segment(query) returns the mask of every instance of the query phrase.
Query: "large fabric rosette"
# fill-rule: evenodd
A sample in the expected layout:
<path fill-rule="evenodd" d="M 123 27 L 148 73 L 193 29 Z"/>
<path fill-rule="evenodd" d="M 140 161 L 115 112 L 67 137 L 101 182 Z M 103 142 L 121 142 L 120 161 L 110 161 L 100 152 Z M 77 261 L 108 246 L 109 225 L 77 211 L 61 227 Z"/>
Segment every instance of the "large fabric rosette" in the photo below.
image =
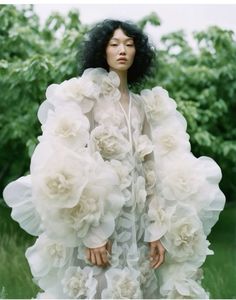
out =
<path fill-rule="evenodd" d="M 151 139 L 154 145 L 154 167 L 156 175 L 156 192 L 150 196 L 150 202 L 148 214 L 149 221 L 145 234 L 145 241 L 160 239 L 167 251 L 165 264 L 159 269 L 158 274 L 161 286 L 160 291 L 162 296 L 166 298 L 207 298 L 208 296 L 201 286 L 200 268 L 208 255 L 213 253 L 208 247 L 211 243 L 206 239 L 213 225 L 217 222 L 219 215 L 225 204 L 225 198 L 218 185 L 221 179 L 221 170 L 215 161 L 208 157 L 204 156 L 197 158 L 192 154 L 188 135 L 186 131 L 187 125 L 185 118 L 176 110 L 176 102 L 170 98 L 167 91 L 157 86 L 150 90 L 146 89 L 141 92 L 144 108 L 149 126 Z"/>

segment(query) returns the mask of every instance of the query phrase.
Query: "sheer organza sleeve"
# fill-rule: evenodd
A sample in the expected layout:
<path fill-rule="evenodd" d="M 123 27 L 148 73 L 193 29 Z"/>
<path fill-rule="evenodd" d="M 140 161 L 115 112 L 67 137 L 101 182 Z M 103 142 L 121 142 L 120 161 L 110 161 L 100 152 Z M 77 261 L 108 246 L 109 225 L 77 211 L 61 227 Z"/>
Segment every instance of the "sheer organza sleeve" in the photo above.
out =
<path fill-rule="evenodd" d="M 212 158 L 204 156 L 198 158 L 193 155 L 187 132 L 187 123 L 182 114 L 178 112 L 176 102 L 170 98 L 167 90 L 157 86 L 150 90 L 146 89 L 141 92 L 146 118 L 149 127 L 148 131 L 154 147 L 151 165 L 155 171 L 155 191 L 151 197 L 148 210 L 149 222 L 146 231 L 145 237 L 147 241 L 160 238 L 162 243 L 166 250 L 166 261 L 159 271 L 160 290 L 163 297 L 172 298 L 179 298 L 186 297 L 194 292 L 197 298 L 207 298 L 208 296 L 200 284 L 202 277 L 200 268 L 208 255 L 214 253 L 208 248 L 210 244 L 207 239 L 212 227 L 217 221 L 225 203 L 225 197 L 218 185 L 222 176 L 220 168 Z"/>
<path fill-rule="evenodd" d="M 5 188 L 4 195 L 5 201 L 13 210 L 12 216 L 29 233 L 37 235 L 43 232 L 49 238 L 59 242 L 69 247 L 76 247 L 82 244 L 88 247 L 94 248 L 105 244 L 114 231 L 115 220 L 125 200 L 119 189 L 119 178 L 114 170 L 102 157 L 99 152 L 92 152 L 89 148 L 90 133 L 94 126 L 92 109 L 100 94 L 99 85 L 105 70 L 99 69 L 87 69 L 80 78 L 72 78 L 59 84 L 53 84 L 48 87 L 46 93 L 46 99 L 38 109 L 38 118 L 41 123 L 42 133 L 38 138 L 39 142 L 36 147 L 32 156 L 30 166 L 30 175 L 21 178 L 11 183 Z"/>
<path fill-rule="evenodd" d="M 147 217 L 148 215 L 144 236 L 144 241 L 149 242 L 159 240 L 163 236 L 167 229 L 167 224 L 166 224 L 162 214 L 164 206 L 164 204 L 162 200 L 161 195 L 158 195 L 158 173 L 155 167 L 154 148 L 153 151 L 147 155 L 145 157 L 143 164 L 147 196 L 146 200 L 147 204 Z M 150 125 L 147 120 L 146 116 L 144 116 L 143 134 L 148 136 L 151 141 L 153 140 Z"/>

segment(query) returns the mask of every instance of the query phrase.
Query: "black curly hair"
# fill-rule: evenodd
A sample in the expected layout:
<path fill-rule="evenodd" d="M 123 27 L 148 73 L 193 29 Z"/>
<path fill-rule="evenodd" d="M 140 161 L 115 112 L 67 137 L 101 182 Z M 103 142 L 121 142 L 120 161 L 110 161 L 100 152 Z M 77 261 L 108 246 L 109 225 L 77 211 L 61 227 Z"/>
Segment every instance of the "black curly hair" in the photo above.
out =
<path fill-rule="evenodd" d="M 79 75 L 81 75 L 85 69 L 90 68 L 100 67 L 105 69 L 109 72 L 109 67 L 106 60 L 105 53 L 106 47 L 114 32 L 117 28 L 121 28 L 127 36 L 132 37 L 134 41 L 136 51 L 134 60 L 132 66 L 128 69 L 127 80 L 130 85 L 134 85 L 138 84 L 151 74 L 152 68 L 155 58 L 155 48 L 149 43 L 147 35 L 136 25 L 129 21 L 124 21 L 109 19 L 105 19 L 105 20 L 96 24 L 85 36 L 83 41 L 79 47 L 78 57 L 79 61 Z"/>

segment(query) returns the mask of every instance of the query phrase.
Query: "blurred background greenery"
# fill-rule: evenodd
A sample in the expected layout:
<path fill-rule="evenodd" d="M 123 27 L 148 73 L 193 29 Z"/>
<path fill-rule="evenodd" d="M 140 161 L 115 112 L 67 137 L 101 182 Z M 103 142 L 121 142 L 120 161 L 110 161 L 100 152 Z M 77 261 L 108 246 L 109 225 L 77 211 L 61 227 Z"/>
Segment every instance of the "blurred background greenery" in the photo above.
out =
<path fill-rule="evenodd" d="M 159 85 L 168 90 L 171 97 L 176 100 L 179 109 L 187 119 L 193 154 L 198 157 L 202 155 L 210 156 L 221 166 L 223 177 L 220 186 L 226 196 L 227 202 L 226 208 L 209 238 L 216 255 L 208 257 L 204 267 L 205 273 L 204 286 L 210 291 L 213 298 L 236 298 L 236 251 L 236 186 L 234 181 L 236 172 L 236 44 L 234 32 L 214 26 L 204 31 L 194 33 L 193 37 L 197 44 L 197 49 L 193 49 L 188 42 L 184 31 L 177 31 L 161 37 L 161 48 L 157 52 L 157 58 L 154 75 L 145 81 L 142 86 L 137 86 L 134 91 L 138 93 L 141 89 Z M 44 25 L 40 25 L 39 19 L 32 6 L 17 8 L 13 5 L 0 5 L 0 89 L 1 93 L 0 110 L 0 186 L 1 192 L 8 182 L 28 173 L 31 155 L 37 142 L 37 138 L 40 134 L 40 125 L 36 116 L 39 105 L 44 100 L 46 87 L 52 83 L 58 83 L 77 75 L 78 63 L 78 46 L 90 26 L 81 23 L 78 11 L 72 10 L 64 17 L 57 13 L 51 14 Z M 0 221 L 1 242 L 0 249 L 0 298 L 30 298 L 35 296 L 37 289 L 32 282 L 30 272 L 23 252 L 35 239 L 22 231 L 15 222 L 10 219 L 10 211 L 0 199 L 1 216 Z M 161 26 L 160 19 L 155 13 L 151 13 L 136 23 L 145 30 L 146 25 Z"/>

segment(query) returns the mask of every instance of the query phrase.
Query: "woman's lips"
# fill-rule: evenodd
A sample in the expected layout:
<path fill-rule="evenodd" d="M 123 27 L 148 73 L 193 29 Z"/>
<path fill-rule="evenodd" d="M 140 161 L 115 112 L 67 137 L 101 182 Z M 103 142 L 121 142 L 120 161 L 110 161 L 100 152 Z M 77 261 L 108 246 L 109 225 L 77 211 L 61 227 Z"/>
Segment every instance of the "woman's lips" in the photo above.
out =
<path fill-rule="evenodd" d="M 121 58 L 116 61 L 123 63 L 127 62 L 127 59 L 123 58 Z"/>

